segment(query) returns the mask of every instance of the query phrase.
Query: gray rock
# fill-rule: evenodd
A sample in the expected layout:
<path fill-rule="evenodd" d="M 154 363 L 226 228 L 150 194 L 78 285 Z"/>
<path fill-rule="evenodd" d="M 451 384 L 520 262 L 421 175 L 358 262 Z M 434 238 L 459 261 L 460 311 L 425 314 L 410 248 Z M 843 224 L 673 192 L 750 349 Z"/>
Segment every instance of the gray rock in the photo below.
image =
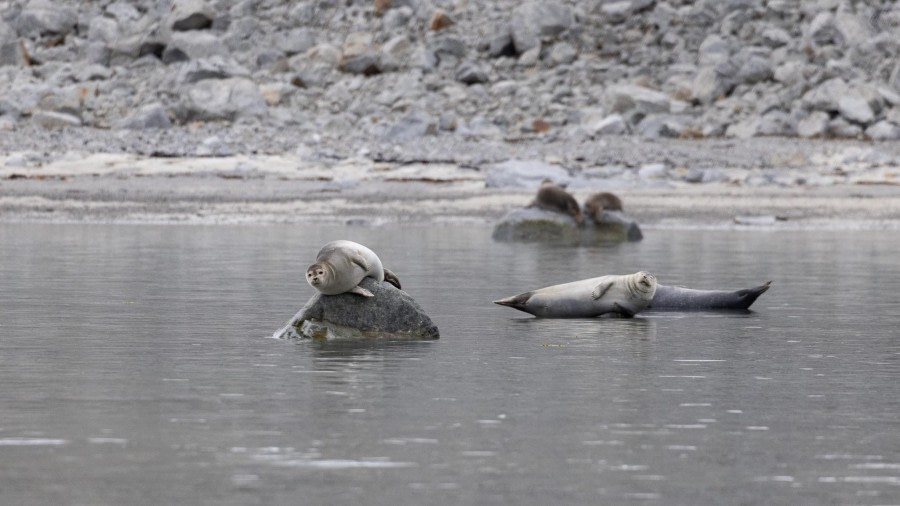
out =
<path fill-rule="evenodd" d="M 885 140 L 896 140 L 900 139 L 900 127 L 899 125 L 883 120 L 876 123 L 865 130 L 865 135 L 874 140 L 884 141 Z"/>
<path fill-rule="evenodd" d="M 823 136 L 827 130 L 830 118 L 828 113 L 821 111 L 814 111 L 807 117 L 799 121 L 797 125 L 797 134 L 801 137 L 808 138 Z"/>
<path fill-rule="evenodd" d="M 875 115 L 865 98 L 855 92 L 841 96 L 838 100 L 838 110 L 841 115 L 848 120 L 864 124 L 869 124 L 874 120 Z"/>
<path fill-rule="evenodd" d="M 93 41 L 98 41 L 106 43 L 111 43 L 119 37 L 120 31 L 118 22 L 114 19 L 107 17 L 99 16 L 91 19 L 88 30 L 88 40 Z"/>
<path fill-rule="evenodd" d="M 520 54 L 539 46 L 542 38 L 557 36 L 573 27 L 575 22 L 574 15 L 570 7 L 558 0 L 543 0 L 541 1 L 530 1 L 515 8 L 512 14 L 511 23 L 511 30 L 512 38 L 516 51 Z"/>
<path fill-rule="evenodd" d="M 618 85 L 608 88 L 606 95 L 606 102 L 609 109 L 613 112 L 626 112 L 633 109 L 643 114 L 662 113 L 666 113 L 670 111 L 670 99 L 664 93 L 637 85 Z"/>
<path fill-rule="evenodd" d="M 629 0 L 621 0 L 602 4 L 600 8 L 601 13 L 606 20 L 611 23 L 622 23 L 628 18 L 632 11 L 632 2 Z"/>
<path fill-rule="evenodd" d="M 870 22 L 859 15 L 841 10 L 839 10 L 834 17 L 835 42 L 840 46 L 845 47 L 850 47 L 857 46 L 865 42 L 872 37 L 872 32 L 870 28 Z"/>
<path fill-rule="evenodd" d="M 750 84 L 770 79 L 773 75 L 773 69 L 770 59 L 762 56 L 754 55 L 750 55 L 743 63 L 738 71 L 737 76 L 738 81 Z"/>
<path fill-rule="evenodd" d="M 698 65 L 705 67 L 712 67 L 728 60 L 731 52 L 729 46 L 723 38 L 716 34 L 711 34 L 706 37 L 700 45 L 698 51 Z"/>
<path fill-rule="evenodd" d="M 478 64 L 473 62 L 464 62 L 457 68 L 456 75 L 456 80 L 470 85 L 472 84 L 485 83 L 489 81 L 488 73 Z"/>
<path fill-rule="evenodd" d="M 32 122 L 37 125 L 44 128 L 51 129 L 69 127 L 80 127 L 82 124 L 82 119 L 76 115 L 64 112 L 38 110 L 32 114 Z"/>
<path fill-rule="evenodd" d="M 627 133 L 628 128 L 627 124 L 622 116 L 618 114 L 613 114 L 599 120 L 592 124 L 588 124 L 587 127 L 589 132 L 594 135 L 621 135 Z"/>
<path fill-rule="evenodd" d="M 781 28 L 774 26 L 770 26 L 763 30 L 760 36 L 763 43 L 768 46 L 773 48 L 785 46 L 791 43 L 793 39 L 787 31 Z"/>
<path fill-rule="evenodd" d="M 177 115 L 186 121 L 195 120 L 233 120 L 239 117 L 258 117 L 266 114 L 267 107 L 258 87 L 254 82 L 243 78 L 230 78 L 218 80 L 209 79 L 200 81 L 188 87 L 186 92 L 187 98 L 183 110 L 179 111 Z"/>
<path fill-rule="evenodd" d="M 492 234 L 494 240 L 508 242 L 552 242 L 556 244 L 579 245 L 589 245 L 607 242 L 615 242 L 638 241 L 642 239 L 642 233 L 637 223 L 618 211 L 605 211 L 599 223 L 588 217 L 583 226 L 579 226 L 572 216 L 535 207 L 513 209 L 498 221 Z"/>
<path fill-rule="evenodd" d="M 381 72 L 379 54 L 374 45 L 374 37 L 371 33 L 365 32 L 356 32 L 348 35 L 343 45 L 342 52 L 342 57 L 339 66 L 340 70 L 348 73 L 355 74 L 373 75 Z"/>
<path fill-rule="evenodd" d="M 857 138 L 862 134 L 863 129 L 860 125 L 852 123 L 841 117 L 836 117 L 830 121 L 827 128 L 827 132 L 830 136 L 840 138 Z"/>
<path fill-rule="evenodd" d="M 16 66 L 25 64 L 23 56 L 21 52 L 18 39 L 15 31 L 12 26 L 0 20 L 0 67 L 8 65 L 14 65 Z"/>
<path fill-rule="evenodd" d="M 792 124 L 791 116 L 786 112 L 778 110 L 774 110 L 768 112 L 761 117 L 758 127 L 758 135 L 771 136 L 775 136 L 790 135 L 794 133 L 794 128 Z"/>
<path fill-rule="evenodd" d="M 720 98 L 726 95 L 733 86 L 730 80 L 721 74 L 713 67 L 703 67 L 698 72 L 693 81 L 691 89 L 693 99 L 705 105 L 709 105 Z"/>
<path fill-rule="evenodd" d="M 514 159 L 488 166 L 485 176 L 485 183 L 487 188 L 520 187 L 538 189 L 543 179 L 550 179 L 558 184 L 564 184 L 571 179 L 568 171 L 557 165 L 553 165 L 537 160 L 519 160 Z"/>
<path fill-rule="evenodd" d="M 398 35 L 386 42 L 382 47 L 381 61 L 382 69 L 386 71 L 392 71 L 401 69 L 407 66 L 412 58 L 414 52 L 414 48 L 408 37 L 404 35 Z"/>
<path fill-rule="evenodd" d="M 16 20 L 16 27 L 19 34 L 30 37 L 54 34 L 67 34 L 75 30 L 78 19 L 77 11 L 71 7 L 47 0 L 31 0 L 25 6 Z"/>
<path fill-rule="evenodd" d="M 274 46 L 280 51 L 289 56 L 300 53 L 304 53 L 316 45 L 315 34 L 308 28 L 302 27 L 292 29 L 288 31 L 275 34 L 274 39 Z"/>
<path fill-rule="evenodd" d="M 415 300 L 405 292 L 386 282 L 379 282 L 367 276 L 359 285 L 370 291 L 375 297 L 365 297 L 347 293 L 330 296 L 316 293 L 288 323 L 285 327 L 273 334 L 274 339 L 332 339 L 377 338 L 400 339 L 439 339 L 439 330 Z"/>
<path fill-rule="evenodd" d="M 183 31 L 207 29 L 212 27 L 215 16 L 215 11 L 205 0 L 173 0 L 171 11 L 166 20 L 167 26 L 173 30 L 178 31 Z"/>
<path fill-rule="evenodd" d="M 488 49 L 487 48 L 488 56 L 495 58 L 505 56 L 513 56 L 516 52 L 509 26 L 507 25 L 498 26 L 492 33 L 493 34 L 487 43 Z"/>
<path fill-rule="evenodd" d="M 218 36 L 212 33 L 199 31 L 174 32 L 170 41 L 163 52 L 162 61 L 168 64 L 177 62 L 193 60 L 215 56 L 226 57 L 228 53 L 227 49 Z"/>
<path fill-rule="evenodd" d="M 558 65 L 563 64 L 569 64 L 573 62 L 577 59 L 578 55 L 576 48 L 567 42 L 560 42 L 555 44 L 554 44 L 550 51 L 549 57 L 552 62 Z"/>
<path fill-rule="evenodd" d="M 414 111 L 403 118 L 391 127 L 385 135 L 384 140 L 389 142 L 398 143 L 404 142 L 421 138 L 427 135 L 435 135 L 437 131 L 437 125 L 435 119 L 430 115 L 423 111 Z"/>
<path fill-rule="evenodd" d="M 116 125 L 118 128 L 142 130 L 145 129 L 160 129 L 169 128 L 172 124 L 165 108 L 159 102 L 142 106 L 139 109 Z"/>
<path fill-rule="evenodd" d="M 248 70 L 229 57 L 224 57 L 217 55 L 211 57 L 198 59 L 187 63 L 180 67 L 176 77 L 176 81 L 183 84 L 191 84 L 206 79 L 225 79 L 233 77 L 249 77 L 250 73 Z"/>
<path fill-rule="evenodd" d="M 804 94 L 802 98 L 802 102 L 806 108 L 824 111 L 839 111 L 839 100 L 850 92 L 849 85 L 842 79 L 837 77 L 828 80 Z"/>
<path fill-rule="evenodd" d="M 819 12 L 805 29 L 805 36 L 812 42 L 818 45 L 832 44 L 837 34 L 834 24 L 834 15 L 829 12 Z"/>
<path fill-rule="evenodd" d="M 643 179 L 665 179 L 668 175 L 668 169 L 664 163 L 653 163 L 642 166 L 638 171 L 638 175 Z"/>

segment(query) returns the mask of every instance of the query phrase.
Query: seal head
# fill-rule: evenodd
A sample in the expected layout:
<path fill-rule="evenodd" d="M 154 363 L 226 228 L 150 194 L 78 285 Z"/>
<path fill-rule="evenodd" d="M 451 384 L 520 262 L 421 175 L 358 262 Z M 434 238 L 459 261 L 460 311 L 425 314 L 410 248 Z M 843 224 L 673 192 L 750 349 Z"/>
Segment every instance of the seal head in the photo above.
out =
<path fill-rule="evenodd" d="M 326 295 L 335 295 L 348 292 L 357 294 L 367 297 L 373 297 L 372 293 L 358 284 L 366 277 L 371 277 L 377 281 L 387 281 L 400 289 L 400 283 L 396 276 L 390 271 L 384 268 L 378 256 L 370 249 L 358 243 L 345 240 L 339 240 L 328 243 L 319 251 L 315 263 L 309 266 L 306 273 L 307 281 L 313 288 Z"/>

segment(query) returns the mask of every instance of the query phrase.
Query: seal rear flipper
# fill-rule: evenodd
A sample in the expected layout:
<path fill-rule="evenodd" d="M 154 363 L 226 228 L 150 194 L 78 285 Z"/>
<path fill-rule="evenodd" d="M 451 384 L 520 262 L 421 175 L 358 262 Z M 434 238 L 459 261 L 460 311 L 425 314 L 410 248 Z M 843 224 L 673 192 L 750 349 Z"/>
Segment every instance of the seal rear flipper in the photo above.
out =
<path fill-rule="evenodd" d="M 383 268 L 384 276 L 384 280 L 393 285 L 398 289 L 402 289 L 400 282 L 397 276 L 393 272 L 386 268 Z"/>
<path fill-rule="evenodd" d="M 632 318 L 635 316 L 636 312 L 629 310 L 622 306 L 618 303 L 614 303 L 613 305 L 615 312 L 622 316 L 624 318 Z"/>
<path fill-rule="evenodd" d="M 346 292 L 347 293 L 352 293 L 360 295 L 366 297 L 374 297 L 374 294 L 373 294 L 368 290 L 358 285 L 351 289 Z"/>
<path fill-rule="evenodd" d="M 492 301 L 496 304 L 506 306 L 525 311 L 524 307 L 529 299 L 533 296 L 533 292 L 527 292 L 522 294 L 517 295 L 494 301 Z"/>
<path fill-rule="evenodd" d="M 770 288 L 771 281 L 768 281 L 764 284 L 754 288 L 739 290 L 737 293 L 741 300 L 742 309 L 747 309 L 754 303 L 756 299 Z"/>

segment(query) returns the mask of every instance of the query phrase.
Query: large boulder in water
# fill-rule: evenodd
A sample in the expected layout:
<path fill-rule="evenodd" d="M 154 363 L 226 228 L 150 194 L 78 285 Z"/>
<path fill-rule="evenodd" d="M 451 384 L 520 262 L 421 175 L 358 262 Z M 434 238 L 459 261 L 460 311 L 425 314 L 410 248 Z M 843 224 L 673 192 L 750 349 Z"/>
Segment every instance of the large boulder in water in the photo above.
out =
<path fill-rule="evenodd" d="M 569 215 L 536 207 L 527 207 L 511 210 L 495 226 L 492 237 L 498 241 L 521 242 L 555 242 L 576 245 L 588 245 L 606 242 L 619 242 L 638 241 L 642 239 L 642 233 L 637 223 L 619 211 L 605 211 L 601 220 L 597 222 L 590 217 L 586 218 L 583 226 L 579 226 L 573 217 Z"/>
<path fill-rule="evenodd" d="M 438 329 L 417 303 L 405 292 L 386 282 L 379 282 L 367 276 L 359 285 L 373 293 L 374 297 L 364 297 L 356 294 L 346 293 L 331 296 L 316 293 L 285 327 L 275 333 L 273 337 L 283 339 L 325 339 L 348 338 L 439 339 Z"/>

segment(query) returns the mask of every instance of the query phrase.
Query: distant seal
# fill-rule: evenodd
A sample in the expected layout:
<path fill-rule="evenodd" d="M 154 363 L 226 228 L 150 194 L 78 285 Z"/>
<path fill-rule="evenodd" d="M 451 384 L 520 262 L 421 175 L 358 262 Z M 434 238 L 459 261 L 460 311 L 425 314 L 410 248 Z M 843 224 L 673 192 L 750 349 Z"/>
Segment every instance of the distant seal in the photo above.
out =
<path fill-rule="evenodd" d="M 747 310 L 755 301 L 758 297 L 770 288 L 771 280 L 762 285 L 752 288 L 734 291 L 716 290 L 698 290 L 680 287 L 675 287 L 658 284 L 657 289 L 648 309 L 661 310 Z"/>
<path fill-rule="evenodd" d="M 367 276 L 379 281 L 386 281 L 401 289 L 399 279 L 390 271 L 384 268 L 378 256 L 370 249 L 360 244 L 345 240 L 337 240 L 327 244 L 319 251 L 315 263 L 309 266 L 306 274 L 308 283 L 320 292 L 326 295 L 334 295 L 347 292 L 361 295 L 367 297 L 373 297 L 372 293 L 359 285 L 360 281 Z"/>
<path fill-rule="evenodd" d="M 533 202 L 527 207 L 539 207 L 551 211 L 559 212 L 573 216 L 577 224 L 581 224 L 583 220 L 580 207 L 574 197 L 570 194 L 562 187 L 555 184 L 549 179 L 545 179 L 542 183 Z"/>
<path fill-rule="evenodd" d="M 593 218 L 596 222 L 600 222 L 603 216 L 603 210 L 623 211 L 623 207 L 621 199 L 612 193 L 606 192 L 600 192 L 592 195 L 586 200 L 584 206 L 585 214 Z"/>
<path fill-rule="evenodd" d="M 510 307 L 539 317 L 554 318 L 581 317 L 594 317 L 609 313 L 616 313 L 625 317 L 631 317 L 648 306 L 654 295 L 657 287 L 656 277 L 649 273 L 641 271 L 630 275 L 609 275 L 547 287 L 495 301 L 494 303 Z"/>

